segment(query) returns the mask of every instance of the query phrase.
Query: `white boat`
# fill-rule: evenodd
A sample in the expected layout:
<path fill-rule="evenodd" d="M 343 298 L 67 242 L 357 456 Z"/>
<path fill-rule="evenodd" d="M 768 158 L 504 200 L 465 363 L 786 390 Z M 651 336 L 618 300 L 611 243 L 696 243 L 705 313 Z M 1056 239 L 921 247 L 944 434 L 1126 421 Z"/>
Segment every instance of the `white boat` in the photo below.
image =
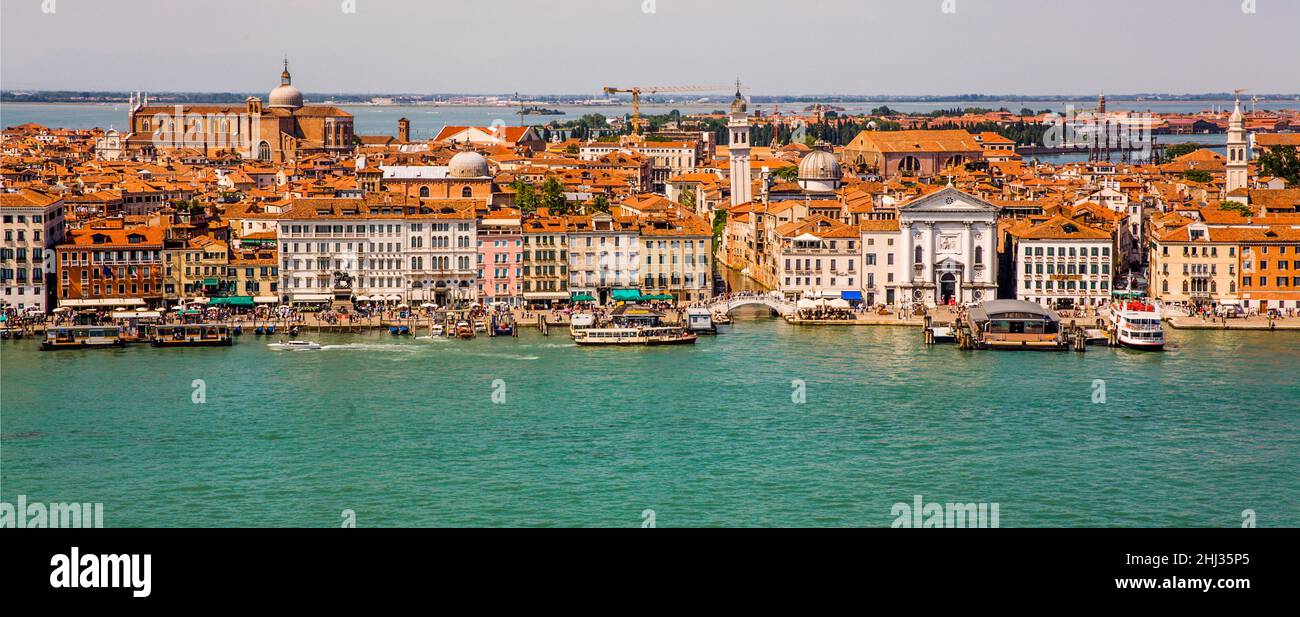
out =
<path fill-rule="evenodd" d="M 648 345 L 652 346 L 663 345 L 694 344 L 698 337 L 681 327 L 611 327 L 609 328 L 592 328 L 575 331 L 573 335 L 575 343 L 579 345 Z"/>
<path fill-rule="evenodd" d="M 443 325 L 439 324 L 433 324 L 430 328 L 430 337 L 437 337 L 445 335 L 445 329 Z"/>
<path fill-rule="evenodd" d="M 318 350 L 323 347 L 318 343 L 310 341 L 287 341 L 289 342 L 272 343 L 267 345 L 269 348 L 277 350 L 289 350 L 293 351 L 306 350 Z"/>
<path fill-rule="evenodd" d="M 593 315 L 589 313 L 572 313 L 570 320 L 570 332 L 572 336 L 576 336 L 577 332 L 595 327 L 595 319 Z"/>
<path fill-rule="evenodd" d="M 1107 310 L 1105 315 L 1117 332 L 1117 338 L 1120 344 L 1131 349 L 1155 351 L 1161 351 L 1165 344 L 1160 305 L 1144 300 L 1128 300 L 1112 303 Z"/>

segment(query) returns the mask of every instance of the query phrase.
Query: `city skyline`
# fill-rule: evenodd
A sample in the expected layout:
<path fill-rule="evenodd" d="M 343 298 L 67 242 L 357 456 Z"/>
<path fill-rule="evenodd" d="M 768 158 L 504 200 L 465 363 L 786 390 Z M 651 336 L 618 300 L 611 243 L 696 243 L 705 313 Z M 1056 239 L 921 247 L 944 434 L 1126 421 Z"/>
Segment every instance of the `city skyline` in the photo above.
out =
<path fill-rule="evenodd" d="M 1254 58 L 1300 57 L 1300 42 L 1286 30 L 1300 18 L 1300 6 L 1262 2 L 1249 14 L 1239 0 L 1196 0 L 1179 4 L 1177 13 L 1157 2 L 1098 1 L 1086 17 L 1069 7 L 1041 6 L 1026 0 L 925 2 L 828 2 L 798 14 L 783 3 L 722 1 L 692 6 L 678 0 L 538 3 L 508 0 L 491 12 L 469 1 L 412 6 L 365 0 L 296 0 L 264 4 L 244 1 L 168 3 L 124 0 L 104 2 L 30 0 L 3 3 L 0 85 L 4 90 L 163 91 L 179 92 L 264 91 L 273 83 L 281 58 L 290 58 L 298 86 L 317 93 L 460 93 L 599 94 L 602 86 L 718 84 L 740 77 L 754 95 L 944 96 L 965 93 L 1072 96 L 1098 92 L 1187 94 L 1224 92 L 1241 86 L 1257 94 L 1294 92 L 1295 79 Z M 231 26 L 203 33 L 196 15 L 239 15 Z M 117 37 L 105 45 L 103 33 L 128 29 L 146 36 Z M 1116 63 L 1116 55 L 1139 60 Z M 1093 20 L 1106 26 L 1089 31 Z"/>

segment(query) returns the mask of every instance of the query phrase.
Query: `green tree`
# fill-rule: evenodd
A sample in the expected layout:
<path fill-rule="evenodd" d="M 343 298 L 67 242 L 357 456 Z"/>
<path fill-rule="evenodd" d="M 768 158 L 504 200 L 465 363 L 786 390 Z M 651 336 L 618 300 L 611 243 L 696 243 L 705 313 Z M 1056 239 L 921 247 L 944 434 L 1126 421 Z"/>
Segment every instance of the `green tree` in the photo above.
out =
<path fill-rule="evenodd" d="M 724 233 L 728 217 L 728 211 L 724 210 L 716 210 L 714 216 L 712 223 L 712 249 L 715 254 L 720 244 L 723 233 Z"/>
<path fill-rule="evenodd" d="M 565 197 L 563 184 L 557 179 L 553 177 L 548 177 L 542 184 L 539 190 L 539 198 L 541 206 L 547 208 L 548 212 L 553 215 L 561 215 L 569 213 L 568 203 Z"/>
<path fill-rule="evenodd" d="M 794 165 L 789 165 L 772 172 L 773 177 L 782 181 L 792 182 L 798 179 L 798 167 Z"/>
<path fill-rule="evenodd" d="M 1183 173 L 1184 178 L 1190 181 L 1198 183 L 1209 183 L 1213 178 L 1209 171 L 1194 169 Z"/>
<path fill-rule="evenodd" d="M 688 210 L 694 211 L 697 205 L 696 192 L 693 190 L 689 190 L 682 193 L 680 197 L 680 203 Z"/>
<path fill-rule="evenodd" d="M 610 211 L 610 203 L 608 197 L 603 194 L 598 194 L 593 198 L 591 208 L 594 211 L 609 213 Z"/>
<path fill-rule="evenodd" d="M 1297 150 L 1295 146 L 1283 146 L 1266 149 L 1258 158 L 1259 168 L 1265 174 L 1279 177 L 1286 180 L 1288 188 L 1300 188 L 1300 159 L 1297 155 Z"/>
<path fill-rule="evenodd" d="M 539 204 L 538 196 L 532 184 L 525 181 L 521 178 L 516 178 L 510 185 L 511 189 L 515 191 L 515 205 L 525 215 L 535 212 Z"/>
<path fill-rule="evenodd" d="M 1243 216 L 1248 217 L 1253 216 L 1253 211 L 1246 205 L 1236 201 L 1225 200 L 1220 202 L 1219 210 L 1224 211 L 1233 211 L 1240 212 Z"/>
<path fill-rule="evenodd" d="M 1190 153 L 1198 149 L 1196 145 L 1188 143 L 1184 143 L 1180 144 L 1174 144 L 1165 148 L 1165 152 L 1166 158 L 1171 160 Z"/>

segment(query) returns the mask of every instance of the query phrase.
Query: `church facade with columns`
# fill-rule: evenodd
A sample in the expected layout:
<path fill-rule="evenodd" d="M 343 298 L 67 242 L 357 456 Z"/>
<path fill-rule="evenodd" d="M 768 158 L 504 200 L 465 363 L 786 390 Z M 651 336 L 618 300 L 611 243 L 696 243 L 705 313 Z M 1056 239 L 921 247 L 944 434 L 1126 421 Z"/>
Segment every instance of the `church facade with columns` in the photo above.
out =
<path fill-rule="evenodd" d="M 958 304 L 991 300 L 997 297 L 996 260 L 998 207 L 979 198 L 949 187 L 913 201 L 899 208 L 899 221 L 902 259 L 898 260 L 899 302 L 906 305 L 922 303 L 928 306 L 952 303 Z"/>

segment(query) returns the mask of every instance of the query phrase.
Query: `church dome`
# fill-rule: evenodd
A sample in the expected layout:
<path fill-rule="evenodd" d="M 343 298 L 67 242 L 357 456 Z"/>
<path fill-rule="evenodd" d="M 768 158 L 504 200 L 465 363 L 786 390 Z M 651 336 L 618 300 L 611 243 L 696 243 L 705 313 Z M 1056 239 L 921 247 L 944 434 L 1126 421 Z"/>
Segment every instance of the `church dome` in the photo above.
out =
<path fill-rule="evenodd" d="M 802 180 L 840 180 L 842 176 L 840 164 L 834 155 L 823 150 L 813 150 L 802 159 L 798 168 L 798 178 Z"/>
<path fill-rule="evenodd" d="M 806 190 L 813 191 L 833 191 L 837 189 L 842 178 L 842 173 L 840 165 L 834 154 L 823 150 L 813 150 L 800 161 L 798 168 L 798 178 L 800 186 Z"/>
<path fill-rule="evenodd" d="M 730 108 L 732 114 L 740 114 L 747 113 L 747 104 L 745 100 L 738 89 L 732 102 Z"/>
<path fill-rule="evenodd" d="M 286 58 L 281 77 L 281 85 L 271 91 L 268 98 L 268 106 L 274 108 L 282 108 L 297 109 L 303 107 L 303 95 L 299 89 L 291 85 L 291 76 L 288 69 L 288 63 Z"/>
<path fill-rule="evenodd" d="M 482 178 L 490 175 L 487 159 L 477 152 L 471 151 L 463 151 L 452 157 L 449 163 L 449 176 L 455 178 Z"/>

